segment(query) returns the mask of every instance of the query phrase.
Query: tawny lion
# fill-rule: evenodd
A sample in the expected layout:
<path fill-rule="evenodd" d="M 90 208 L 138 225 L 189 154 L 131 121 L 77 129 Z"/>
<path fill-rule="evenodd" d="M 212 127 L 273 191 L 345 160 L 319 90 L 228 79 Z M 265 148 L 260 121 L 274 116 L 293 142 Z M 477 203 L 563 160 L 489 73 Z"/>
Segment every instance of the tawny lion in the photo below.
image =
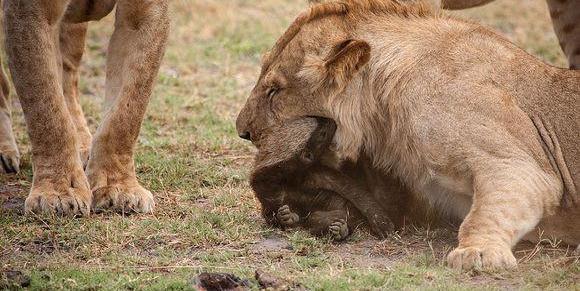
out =
<path fill-rule="evenodd" d="M 352 0 L 320 4 L 299 15 L 264 59 L 259 79 L 237 120 L 237 129 L 240 136 L 258 142 L 269 129 L 284 121 L 303 116 L 319 116 L 333 119 L 337 122 L 336 144 L 341 157 L 356 160 L 361 152 L 370 157 L 374 165 L 385 173 L 398 177 L 412 190 L 423 194 L 440 210 L 463 220 L 459 230 L 459 246 L 448 255 L 448 263 L 455 268 L 469 269 L 474 268 L 497 269 L 517 266 L 511 247 L 540 224 L 546 236 L 555 236 L 574 246 L 580 242 L 580 211 L 578 187 L 580 176 L 580 71 L 555 68 L 539 61 L 502 37 L 477 24 L 441 15 L 424 3 L 380 0 Z"/>
<path fill-rule="evenodd" d="M 153 211 L 154 201 L 151 192 L 141 186 L 136 178 L 133 154 L 141 123 L 146 109 L 165 48 L 169 27 L 167 0 L 3 0 L 6 47 L 9 66 L 16 91 L 23 109 L 32 148 L 32 160 L 34 175 L 31 191 L 25 202 L 25 211 L 89 215 L 91 206 L 148 212 Z M 111 12 L 116 5 L 115 29 L 110 41 L 107 60 L 106 97 L 108 104 L 103 121 L 92 140 L 78 100 L 78 66 L 83 53 L 87 22 L 100 19 Z M 0 144 L 2 167 L 8 172 L 18 170 L 18 155 L 9 124 L 3 121 L 6 114 L 2 111 L 0 115 Z M 87 161 L 86 175 L 82 164 Z M 5 81 L 3 77 L 1 84 L 4 90 Z"/>

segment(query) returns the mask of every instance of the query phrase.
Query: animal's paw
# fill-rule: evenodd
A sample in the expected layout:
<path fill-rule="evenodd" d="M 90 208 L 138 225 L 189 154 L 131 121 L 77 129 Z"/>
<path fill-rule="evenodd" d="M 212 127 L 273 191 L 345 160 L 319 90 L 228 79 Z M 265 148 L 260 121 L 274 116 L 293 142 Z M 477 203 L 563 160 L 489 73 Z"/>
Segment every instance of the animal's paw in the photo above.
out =
<path fill-rule="evenodd" d="M 391 221 L 389 217 L 382 214 L 376 214 L 378 215 L 374 215 L 374 217 L 370 219 L 369 223 L 371 232 L 376 236 L 380 238 L 386 238 L 388 234 L 394 230 L 394 225 L 392 221 Z"/>
<path fill-rule="evenodd" d="M 134 212 L 139 213 L 152 213 L 155 205 L 154 199 L 152 193 L 140 185 L 139 185 L 137 181 L 129 181 L 124 183 L 116 183 L 100 187 L 93 189 L 93 207 L 95 210 L 110 209 L 124 213 Z"/>
<path fill-rule="evenodd" d="M 491 271 L 516 268 L 517 264 L 517 261 L 509 248 L 486 246 L 488 247 L 459 247 L 448 254 L 447 259 L 448 265 L 454 269 L 463 270 L 469 270 L 473 269 L 480 270 L 489 270 Z"/>
<path fill-rule="evenodd" d="M 152 193 L 140 185 L 136 178 L 132 155 L 114 155 L 98 151 L 98 145 L 95 145 L 91 154 L 86 170 L 87 175 L 93 194 L 93 208 L 97 210 L 112 209 L 110 210 L 126 213 L 134 212 L 139 213 L 152 213 L 155 205 L 154 199 Z"/>
<path fill-rule="evenodd" d="M 0 146 L 0 173 L 4 173 L 8 174 L 13 173 L 19 173 L 20 156 L 17 150 L 16 151 L 12 150 L 3 150 Z"/>
<path fill-rule="evenodd" d="M 282 205 L 278 210 L 276 214 L 276 218 L 281 225 L 286 226 L 292 226 L 298 223 L 299 221 L 299 216 L 291 211 L 289 206 L 287 205 Z"/>
<path fill-rule="evenodd" d="M 89 186 L 83 171 L 79 165 L 79 169 L 73 170 L 69 177 L 58 179 L 58 173 L 53 174 L 47 173 L 35 173 L 37 177 L 49 176 L 44 180 L 34 181 L 31 191 L 25 202 L 25 212 L 30 213 L 51 213 L 63 215 L 89 215 L 92 196 Z M 56 183 L 53 181 L 61 181 L 61 183 Z"/>
<path fill-rule="evenodd" d="M 4 112 L 0 111 L 0 173 L 17 173 L 19 170 L 20 155 L 15 141 L 12 129 L 9 115 Z"/>
<path fill-rule="evenodd" d="M 330 224 L 328 228 L 328 232 L 332 239 L 336 241 L 340 241 L 346 239 L 350 233 L 349 232 L 348 225 L 344 219 L 337 219 L 336 221 Z"/>

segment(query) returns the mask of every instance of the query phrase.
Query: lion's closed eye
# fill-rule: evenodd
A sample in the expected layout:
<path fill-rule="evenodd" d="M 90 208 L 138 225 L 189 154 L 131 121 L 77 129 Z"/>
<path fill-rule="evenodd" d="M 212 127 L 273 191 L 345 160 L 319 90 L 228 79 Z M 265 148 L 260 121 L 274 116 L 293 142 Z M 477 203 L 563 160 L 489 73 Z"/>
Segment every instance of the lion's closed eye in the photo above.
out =
<path fill-rule="evenodd" d="M 276 87 L 271 87 L 273 88 L 268 89 L 267 94 L 267 96 L 269 100 L 270 102 L 274 96 L 280 91 L 280 88 Z"/>
<path fill-rule="evenodd" d="M 274 98 L 281 90 L 281 88 L 276 86 L 274 86 L 267 90 L 267 92 L 268 104 L 270 112 L 273 112 L 274 110 L 273 103 Z"/>

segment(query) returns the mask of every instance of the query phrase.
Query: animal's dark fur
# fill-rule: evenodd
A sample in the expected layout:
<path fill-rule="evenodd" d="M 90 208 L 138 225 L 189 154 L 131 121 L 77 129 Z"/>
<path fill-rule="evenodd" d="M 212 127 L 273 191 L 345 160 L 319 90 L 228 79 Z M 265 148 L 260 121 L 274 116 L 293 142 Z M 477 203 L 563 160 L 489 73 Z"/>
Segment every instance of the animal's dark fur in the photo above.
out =
<path fill-rule="evenodd" d="M 254 171 L 251 180 L 251 184 L 262 206 L 262 214 L 268 223 L 282 227 L 297 226 L 305 227 L 315 234 L 330 234 L 336 239 L 343 239 L 355 228 L 366 223 L 374 234 L 383 236 L 394 227 L 389 217 L 389 211 L 397 210 L 385 208 L 384 203 L 379 203 L 369 189 L 372 177 L 363 165 L 364 161 L 355 164 L 345 163 L 338 168 L 329 149 L 336 127 L 332 120 L 321 118 L 303 118 L 288 123 L 274 130 L 260 143 Z"/>

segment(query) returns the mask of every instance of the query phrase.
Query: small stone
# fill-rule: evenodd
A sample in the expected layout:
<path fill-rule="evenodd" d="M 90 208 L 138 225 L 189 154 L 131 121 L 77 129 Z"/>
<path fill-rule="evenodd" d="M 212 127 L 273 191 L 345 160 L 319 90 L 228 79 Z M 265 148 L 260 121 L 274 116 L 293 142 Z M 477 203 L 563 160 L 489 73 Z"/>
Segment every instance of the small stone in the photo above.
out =
<path fill-rule="evenodd" d="M 236 276 L 232 274 L 226 273 L 209 273 L 205 272 L 198 275 L 194 280 L 194 287 L 196 290 L 219 291 L 228 291 L 249 290 L 249 284 L 247 280 L 243 280 Z"/>

